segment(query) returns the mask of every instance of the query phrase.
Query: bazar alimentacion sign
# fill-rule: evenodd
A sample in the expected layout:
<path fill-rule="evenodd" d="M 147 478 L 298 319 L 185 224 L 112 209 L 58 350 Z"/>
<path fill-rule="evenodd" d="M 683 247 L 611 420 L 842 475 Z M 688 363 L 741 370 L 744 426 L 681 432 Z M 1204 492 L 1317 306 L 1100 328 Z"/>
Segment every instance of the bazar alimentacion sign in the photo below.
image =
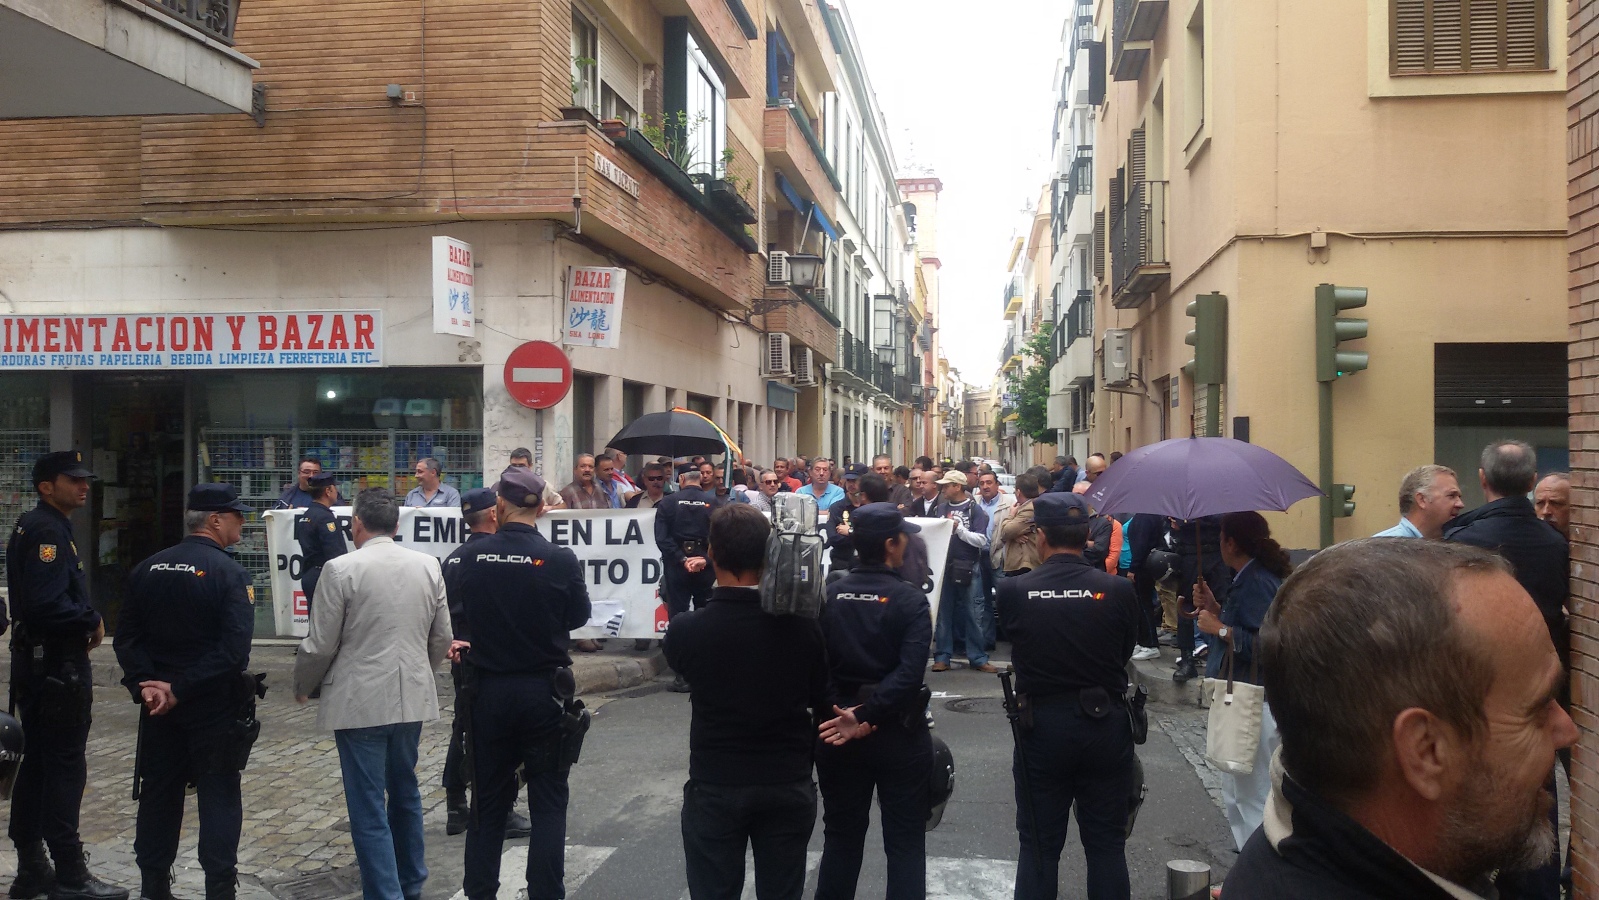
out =
<path fill-rule="evenodd" d="M 382 314 L 380 310 L 345 310 L 337 311 L 244 312 L 106 315 L 0 316 L 0 369 L 77 368 L 122 369 L 184 368 L 265 368 L 311 366 L 348 367 L 382 365 Z"/>

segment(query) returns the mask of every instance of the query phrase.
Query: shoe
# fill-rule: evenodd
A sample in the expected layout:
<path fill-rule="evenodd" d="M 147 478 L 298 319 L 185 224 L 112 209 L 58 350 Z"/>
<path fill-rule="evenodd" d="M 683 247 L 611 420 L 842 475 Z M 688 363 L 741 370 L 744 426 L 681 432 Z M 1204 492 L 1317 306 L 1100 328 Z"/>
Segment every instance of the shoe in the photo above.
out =
<path fill-rule="evenodd" d="M 635 639 L 633 648 L 635 652 L 647 652 L 651 650 L 653 642 L 649 639 Z"/>
<path fill-rule="evenodd" d="M 128 890 L 101 881 L 88 872 L 88 853 L 80 847 L 79 851 L 65 859 L 57 860 L 56 884 L 48 894 L 49 900 L 128 900 L 130 894 Z"/>
<path fill-rule="evenodd" d="M 505 830 L 505 838 L 510 839 L 528 838 L 531 833 L 531 824 L 528 817 L 521 815 L 513 808 L 507 815 Z"/>
<path fill-rule="evenodd" d="M 1158 659 L 1161 655 L 1158 647 L 1146 646 L 1139 645 L 1135 650 L 1131 658 L 1136 661 L 1141 661 L 1154 659 Z"/>
<path fill-rule="evenodd" d="M 205 900 L 236 900 L 237 890 L 237 876 L 236 871 L 234 875 L 228 876 L 214 877 L 208 874 L 205 878 Z"/>
<path fill-rule="evenodd" d="M 931 672 L 947 672 L 950 668 L 948 663 L 935 661 L 931 667 Z"/>
<path fill-rule="evenodd" d="M 984 662 L 986 663 L 979 665 L 970 666 L 971 670 L 991 674 L 998 673 L 998 668 L 992 664 Z"/>
<path fill-rule="evenodd" d="M 1203 659 L 1208 653 L 1208 644 L 1200 644 L 1195 647 L 1193 654 L 1193 659 Z"/>
<path fill-rule="evenodd" d="M 470 806 L 465 792 L 448 791 L 447 796 L 447 817 L 446 834 L 452 836 L 462 834 L 467 830 L 470 814 Z"/>
<path fill-rule="evenodd" d="M 171 890 L 172 878 L 170 870 L 155 872 L 141 869 L 141 877 L 140 900 L 176 900 Z"/>
<path fill-rule="evenodd" d="M 680 675 L 676 675 L 673 683 L 669 686 L 668 690 L 675 693 L 691 693 L 691 685 Z"/>
<path fill-rule="evenodd" d="M 1172 632 L 1163 632 L 1158 637 L 1157 642 L 1160 646 L 1173 647 L 1177 646 L 1176 634 Z"/>
<path fill-rule="evenodd" d="M 29 844 L 17 846 L 18 861 L 16 875 L 9 892 L 11 900 L 32 900 L 46 896 L 54 886 L 56 875 L 44 843 L 39 841 Z"/>
<path fill-rule="evenodd" d="M 580 639 L 575 644 L 575 649 L 582 652 L 590 653 L 599 651 L 600 647 L 596 641 L 592 639 Z"/>
<path fill-rule="evenodd" d="M 1200 677 L 1192 657 L 1180 661 L 1172 676 L 1173 681 L 1179 684 L 1183 684 L 1192 679 Z"/>

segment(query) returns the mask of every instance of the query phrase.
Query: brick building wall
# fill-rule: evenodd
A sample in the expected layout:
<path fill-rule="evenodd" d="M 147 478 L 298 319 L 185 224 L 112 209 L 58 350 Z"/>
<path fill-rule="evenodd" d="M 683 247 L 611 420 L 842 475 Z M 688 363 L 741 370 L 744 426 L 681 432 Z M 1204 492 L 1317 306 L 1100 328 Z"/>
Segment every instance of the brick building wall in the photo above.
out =
<path fill-rule="evenodd" d="M 1599 480 L 1599 0 L 1569 0 L 1568 150 L 1570 359 L 1570 431 L 1573 490 L 1572 553 L 1572 680 L 1573 712 L 1581 737 L 1573 755 L 1571 800 L 1572 814 L 1572 858 L 1576 898 L 1599 898 L 1599 740 L 1599 604 Z"/>

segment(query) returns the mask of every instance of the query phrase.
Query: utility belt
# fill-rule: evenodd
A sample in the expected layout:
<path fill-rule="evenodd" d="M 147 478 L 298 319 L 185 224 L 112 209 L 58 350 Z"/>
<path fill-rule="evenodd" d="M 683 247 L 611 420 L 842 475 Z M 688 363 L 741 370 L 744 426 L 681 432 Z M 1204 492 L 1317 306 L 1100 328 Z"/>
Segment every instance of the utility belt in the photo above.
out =
<path fill-rule="evenodd" d="M 1023 729 L 1030 732 L 1034 726 L 1034 710 L 1062 706 L 1076 706 L 1083 715 L 1091 719 L 1103 719 L 1110 715 L 1114 707 L 1119 706 L 1127 711 L 1135 744 L 1143 744 L 1147 739 L 1147 714 L 1145 709 L 1148 693 L 1146 688 L 1140 683 L 1131 699 L 1102 687 L 1062 691 L 1044 695 L 1016 694 Z"/>
<path fill-rule="evenodd" d="M 686 539 L 679 542 L 680 548 L 685 558 L 700 557 L 705 557 L 708 553 L 708 544 L 706 539 L 700 538 L 696 539 Z"/>
<path fill-rule="evenodd" d="M 11 644 L 11 702 L 13 706 L 24 706 L 33 723 L 44 727 L 73 728 L 91 724 L 93 703 L 92 680 L 88 670 L 86 649 L 59 645 L 47 647 L 44 642 L 33 640 L 26 627 L 14 621 Z"/>
<path fill-rule="evenodd" d="M 582 700 L 575 698 L 575 678 L 570 667 L 559 667 L 551 675 L 551 699 L 562 707 L 562 712 L 556 724 L 535 736 L 534 743 L 524 754 L 523 777 L 556 773 L 565 774 L 579 761 L 585 737 L 591 723 L 591 714 Z M 476 761 L 471 758 L 476 717 L 470 711 L 477 698 L 483 678 L 494 679 L 500 676 L 482 671 L 471 664 L 469 653 L 460 665 L 457 701 L 457 717 L 464 708 L 468 713 L 465 719 L 468 782 L 476 788 Z"/>
<path fill-rule="evenodd" d="M 241 772 L 246 768 L 251 751 L 260 734 L 260 724 L 256 716 L 256 701 L 266 696 L 266 674 L 241 672 L 231 676 L 216 690 L 225 696 L 222 712 L 206 725 L 193 731 L 187 770 L 184 774 L 189 783 L 194 784 L 200 776 Z M 135 753 L 132 799 L 138 800 L 142 791 L 144 734 L 152 718 L 141 704 Z M 160 720 L 173 721 L 170 712 L 158 718 L 156 727 L 181 727 L 174 723 L 169 726 Z M 191 698 L 188 702 L 192 710 L 194 704 L 206 702 L 206 698 Z"/>
<path fill-rule="evenodd" d="M 901 708 L 888 711 L 896 717 L 888 721 L 910 729 L 920 724 L 924 726 L 927 720 L 926 711 L 931 698 L 931 689 L 925 684 L 921 684 L 911 698 L 901 704 Z M 867 703 L 875 693 L 880 683 L 862 684 L 853 694 L 856 705 Z"/>

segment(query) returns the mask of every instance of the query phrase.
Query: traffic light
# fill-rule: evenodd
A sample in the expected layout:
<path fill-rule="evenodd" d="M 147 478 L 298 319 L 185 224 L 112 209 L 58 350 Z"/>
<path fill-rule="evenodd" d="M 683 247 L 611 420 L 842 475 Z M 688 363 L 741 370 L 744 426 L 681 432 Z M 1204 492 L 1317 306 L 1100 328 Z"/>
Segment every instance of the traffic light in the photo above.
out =
<path fill-rule="evenodd" d="M 1315 296 L 1317 381 L 1330 382 L 1341 376 L 1364 370 L 1368 367 L 1369 355 L 1366 351 L 1342 350 L 1338 347 L 1345 342 L 1363 339 L 1368 335 L 1368 321 L 1363 319 L 1337 317 L 1341 311 L 1364 307 L 1367 302 L 1368 290 L 1362 287 L 1350 287 L 1322 284 L 1317 286 Z"/>
<path fill-rule="evenodd" d="M 1194 319 L 1194 329 L 1187 332 L 1184 342 L 1194 347 L 1194 358 L 1184 369 L 1191 375 L 1196 384 L 1222 384 L 1226 381 L 1228 328 L 1227 323 L 1228 297 L 1215 292 L 1200 295 L 1186 305 L 1186 315 Z"/>
<path fill-rule="evenodd" d="M 1346 484 L 1333 484 L 1330 494 L 1332 507 L 1332 516 L 1335 518 L 1352 516 L 1356 508 L 1356 504 L 1353 499 L 1355 492 L 1355 486 Z"/>

